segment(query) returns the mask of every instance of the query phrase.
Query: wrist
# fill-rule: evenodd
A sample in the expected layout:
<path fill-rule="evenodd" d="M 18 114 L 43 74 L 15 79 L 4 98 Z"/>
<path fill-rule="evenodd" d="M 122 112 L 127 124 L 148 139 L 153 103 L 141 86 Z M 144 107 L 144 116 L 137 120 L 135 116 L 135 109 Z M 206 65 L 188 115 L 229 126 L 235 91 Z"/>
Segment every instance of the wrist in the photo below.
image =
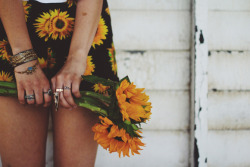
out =
<path fill-rule="evenodd" d="M 67 56 L 67 61 L 76 61 L 80 63 L 85 63 L 87 58 L 88 53 L 86 51 L 82 50 L 73 50 L 75 51 L 70 51 L 68 57 Z"/>
<path fill-rule="evenodd" d="M 31 46 L 33 45 L 28 45 L 24 46 L 16 47 L 11 47 L 13 55 L 17 54 L 17 53 L 30 49 L 34 48 Z"/>

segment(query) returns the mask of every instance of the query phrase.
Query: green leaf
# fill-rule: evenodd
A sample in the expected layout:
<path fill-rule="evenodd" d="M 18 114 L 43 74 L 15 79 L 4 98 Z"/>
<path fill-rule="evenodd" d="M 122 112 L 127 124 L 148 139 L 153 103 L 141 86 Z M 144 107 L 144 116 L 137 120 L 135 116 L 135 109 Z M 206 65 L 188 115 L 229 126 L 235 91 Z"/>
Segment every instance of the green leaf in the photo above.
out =
<path fill-rule="evenodd" d="M 0 88 L 0 95 L 3 96 L 17 96 L 17 90 L 12 89 L 8 88 Z"/>
<path fill-rule="evenodd" d="M 92 97 L 97 99 L 101 101 L 109 104 L 111 101 L 111 100 L 110 96 L 105 96 L 101 94 L 90 91 L 80 91 L 81 95 L 86 96 Z"/>
<path fill-rule="evenodd" d="M 16 84 L 15 82 L 10 82 L 0 81 L 0 87 L 6 88 L 17 89 Z"/>
<path fill-rule="evenodd" d="M 127 80 L 130 84 L 131 83 L 129 78 L 130 77 L 126 76 L 119 81 L 119 86 L 120 84 L 123 80 Z"/>
<path fill-rule="evenodd" d="M 94 84 L 100 83 L 105 86 L 113 86 L 116 81 L 113 81 L 109 79 L 105 79 L 97 76 L 92 75 L 84 76 L 82 74 L 82 78 L 86 81 Z"/>

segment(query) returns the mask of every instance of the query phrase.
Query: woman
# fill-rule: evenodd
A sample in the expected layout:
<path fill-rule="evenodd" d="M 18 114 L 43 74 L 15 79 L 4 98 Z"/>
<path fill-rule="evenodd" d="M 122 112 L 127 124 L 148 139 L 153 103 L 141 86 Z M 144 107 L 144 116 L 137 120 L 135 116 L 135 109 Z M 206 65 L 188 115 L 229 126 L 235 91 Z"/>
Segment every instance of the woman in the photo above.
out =
<path fill-rule="evenodd" d="M 74 101 L 73 97 L 77 98 L 81 97 L 79 90 L 94 90 L 100 93 L 105 93 L 101 85 L 91 85 L 81 80 L 81 75 L 95 75 L 114 80 L 118 80 L 116 71 L 115 52 L 112 37 L 111 23 L 108 6 L 106 0 L 31 0 L 27 1 L 15 0 L 0 0 L 0 81 L 13 82 L 17 82 L 18 98 L 0 96 L 0 153 L 3 167 L 12 166 L 24 167 L 35 166 L 45 166 L 45 150 L 47 134 L 49 113 L 52 113 L 54 141 L 54 165 L 58 167 L 69 166 L 94 166 L 97 149 L 97 144 L 93 139 L 93 133 L 90 128 L 98 121 L 98 117 L 87 109 L 77 106 Z M 54 98 L 50 91 L 59 93 L 59 106 L 58 111 L 55 111 Z M 31 58 L 25 62 L 22 60 L 25 55 L 27 59 L 28 54 Z"/>

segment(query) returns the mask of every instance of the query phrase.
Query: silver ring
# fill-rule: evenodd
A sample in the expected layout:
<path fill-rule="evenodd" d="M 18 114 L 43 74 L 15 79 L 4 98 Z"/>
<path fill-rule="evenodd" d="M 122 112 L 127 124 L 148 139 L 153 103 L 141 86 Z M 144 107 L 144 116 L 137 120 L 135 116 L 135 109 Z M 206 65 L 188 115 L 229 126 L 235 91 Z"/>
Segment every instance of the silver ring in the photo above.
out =
<path fill-rule="evenodd" d="M 64 89 L 69 89 L 70 91 L 71 88 L 67 86 L 64 86 Z"/>
<path fill-rule="evenodd" d="M 49 88 L 47 92 L 43 92 L 44 94 L 48 94 L 50 97 L 52 94 L 52 90 L 50 89 Z"/>
<path fill-rule="evenodd" d="M 27 95 L 26 94 L 25 99 L 30 100 L 31 100 L 35 99 L 35 95 L 34 94 L 32 95 Z"/>

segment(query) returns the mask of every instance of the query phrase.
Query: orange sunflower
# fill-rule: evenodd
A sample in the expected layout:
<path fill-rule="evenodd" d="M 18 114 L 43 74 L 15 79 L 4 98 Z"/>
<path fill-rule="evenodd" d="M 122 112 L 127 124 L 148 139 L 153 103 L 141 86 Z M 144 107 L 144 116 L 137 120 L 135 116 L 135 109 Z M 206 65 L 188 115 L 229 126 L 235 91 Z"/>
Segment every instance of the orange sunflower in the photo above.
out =
<path fill-rule="evenodd" d="M 112 70 L 114 73 L 115 75 L 117 72 L 117 65 L 115 57 L 115 52 L 116 54 L 115 50 L 114 45 L 112 42 L 112 47 L 110 48 L 108 48 L 108 53 L 110 58 L 110 62 L 112 66 Z"/>
<path fill-rule="evenodd" d="M 93 85 L 94 89 L 95 93 L 96 92 L 105 94 L 110 87 L 108 86 L 104 86 L 103 84 L 99 83 L 95 84 L 94 83 L 94 87 Z"/>
<path fill-rule="evenodd" d="M 23 4 L 25 16 L 26 23 L 28 18 L 29 12 L 29 10 L 31 6 L 31 4 L 28 4 L 27 1 L 23 1 Z"/>
<path fill-rule="evenodd" d="M 70 36 L 73 30 L 74 26 L 74 18 L 69 17 L 69 14 L 67 14 L 67 11 L 61 12 L 59 8 L 59 10 L 55 9 L 54 11 L 50 10 L 51 20 L 51 31 L 49 35 L 53 35 L 50 37 L 55 40 L 58 38 L 61 40 L 64 38 L 64 39 Z"/>
<path fill-rule="evenodd" d="M 149 98 L 144 92 L 143 94 L 144 88 L 141 89 L 137 88 L 136 87 L 133 83 L 129 83 L 126 79 L 122 81 L 119 87 L 116 91 L 116 95 L 118 102 L 119 107 L 123 117 L 123 122 L 126 118 L 126 120 L 130 121 L 130 119 L 141 122 L 142 121 L 144 122 L 150 118 L 151 112 L 151 104 L 152 103 L 148 102 Z"/>
<path fill-rule="evenodd" d="M 94 38 L 94 40 L 92 44 L 92 45 L 95 49 L 95 45 L 99 45 L 103 44 L 103 40 L 107 39 L 106 38 L 106 36 L 108 32 L 108 28 L 105 23 L 105 20 L 101 17 L 99 22 L 96 34 Z"/>
<path fill-rule="evenodd" d="M 140 137 L 131 137 L 123 128 L 119 129 L 117 125 L 113 124 L 113 122 L 106 117 L 99 116 L 100 120 L 100 123 L 96 123 L 92 128 L 92 129 L 95 133 L 94 138 L 97 142 L 99 144 L 105 149 L 109 149 L 110 153 L 114 152 L 118 152 L 120 158 L 121 154 L 122 153 L 123 153 L 123 157 L 127 156 L 130 157 L 129 153 L 131 149 L 131 154 L 134 155 L 134 153 L 139 154 L 138 150 L 143 150 L 139 147 L 141 146 L 145 146 L 145 144 L 141 142 Z M 139 130 L 136 131 L 137 134 L 141 133 L 143 133 Z"/>
<path fill-rule="evenodd" d="M 0 57 L 2 57 L 2 59 L 5 59 L 9 61 L 9 58 L 12 54 L 10 45 L 8 41 L 4 40 L 2 41 L 0 41 Z"/>
<path fill-rule="evenodd" d="M 95 64 L 93 64 L 92 60 L 92 56 L 87 56 L 87 65 L 84 75 L 92 75 L 92 73 L 93 73 L 95 68 Z"/>
<path fill-rule="evenodd" d="M 2 71 L 1 70 L 0 77 L 0 81 L 4 81 L 11 82 L 13 80 L 13 76 L 11 75 L 10 74 L 10 73 Z"/>
<path fill-rule="evenodd" d="M 41 68 L 44 69 L 42 68 L 47 68 L 47 60 L 46 60 L 43 58 L 38 58 L 39 63 Z"/>

